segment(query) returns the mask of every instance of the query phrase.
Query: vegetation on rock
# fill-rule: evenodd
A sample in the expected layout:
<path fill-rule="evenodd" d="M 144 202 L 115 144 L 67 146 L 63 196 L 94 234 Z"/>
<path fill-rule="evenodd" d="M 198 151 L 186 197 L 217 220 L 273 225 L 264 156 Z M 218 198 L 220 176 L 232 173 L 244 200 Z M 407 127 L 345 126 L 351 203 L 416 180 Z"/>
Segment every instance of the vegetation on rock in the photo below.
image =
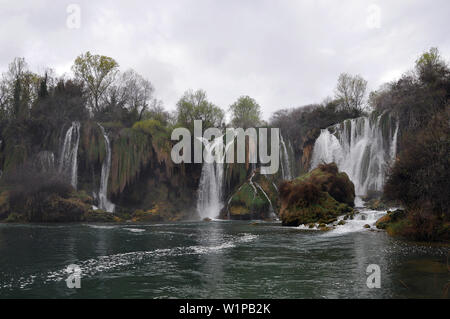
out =
<path fill-rule="evenodd" d="M 221 214 L 221 218 L 244 220 L 273 218 L 273 214 L 278 214 L 279 204 L 278 193 L 273 183 L 265 176 L 260 174 L 258 170 L 244 183 L 240 186 L 234 194 L 232 194 Z"/>
<path fill-rule="evenodd" d="M 450 70 L 446 62 L 441 59 L 437 49 L 432 49 L 424 54 L 417 60 L 415 72 L 404 76 L 398 81 L 391 84 L 382 91 L 372 95 L 372 102 L 375 109 L 380 111 L 388 109 L 397 114 L 400 120 L 401 136 L 399 143 L 399 153 L 396 161 L 390 171 L 389 177 L 384 189 L 384 197 L 389 200 L 398 200 L 406 210 L 407 217 L 396 224 L 395 231 L 390 231 L 415 240 L 440 240 L 449 236 L 444 234 L 448 229 L 450 218 L 450 199 L 449 195 L 450 165 L 450 106 L 449 102 L 450 92 Z"/>
<path fill-rule="evenodd" d="M 338 216 L 341 216 L 352 211 L 352 204 L 355 196 L 354 191 L 354 186 L 346 174 L 339 173 L 335 164 L 323 164 L 309 173 L 301 176 L 295 180 L 288 182 L 284 182 L 280 187 L 280 192 L 281 206 L 280 215 L 283 225 L 288 226 L 294 226 L 305 225 L 313 223 L 325 224 L 329 224 L 336 221 Z M 332 194 L 337 197 L 333 198 Z"/>

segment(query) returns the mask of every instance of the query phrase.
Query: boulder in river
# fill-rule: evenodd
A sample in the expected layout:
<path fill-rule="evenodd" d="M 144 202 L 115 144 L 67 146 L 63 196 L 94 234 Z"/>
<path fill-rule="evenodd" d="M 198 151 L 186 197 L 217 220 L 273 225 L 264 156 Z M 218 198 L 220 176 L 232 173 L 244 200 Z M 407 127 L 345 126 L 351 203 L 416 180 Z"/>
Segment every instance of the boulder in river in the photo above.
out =
<path fill-rule="evenodd" d="M 352 212 L 355 195 L 354 185 L 350 180 L 346 174 L 338 171 L 336 164 L 332 163 L 319 165 L 319 167 L 308 173 L 299 177 L 292 181 L 283 183 L 280 187 L 280 194 L 281 206 L 280 215 L 283 225 L 288 226 L 298 226 L 303 224 L 318 223 L 331 224 L 338 217 Z"/>
<path fill-rule="evenodd" d="M 230 198 L 221 213 L 221 218 L 236 220 L 255 220 L 253 219 L 265 220 L 273 218 L 278 214 L 279 208 L 279 199 L 277 190 L 273 183 L 265 176 L 260 174 L 257 169 L 246 182 L 242 184 Z"/>

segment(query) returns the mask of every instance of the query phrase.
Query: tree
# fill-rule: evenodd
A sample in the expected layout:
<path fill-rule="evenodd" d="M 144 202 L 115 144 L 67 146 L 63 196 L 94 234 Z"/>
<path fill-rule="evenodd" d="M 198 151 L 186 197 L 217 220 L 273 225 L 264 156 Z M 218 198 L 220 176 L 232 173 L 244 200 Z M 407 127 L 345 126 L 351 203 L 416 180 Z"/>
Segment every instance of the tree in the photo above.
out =
<path fill-rule="evenodd" d="M 39 88 L 38 97 L 41 99 L 45 99 L 48 95 L 48 76 L 46 72 L 45 75 L 40 81 L 40 85 Z"/>
<path fill-rule="evenodd" d="M 416 71 L 419 78 L 422 82 L 427 83 L 433 84 L 437 81 L 449 76 L 449 71 L 446 63 L 441 57 L 438 48 L 431 48 L 430 50 L 422 54 L 416 61 Z"/>
<path fill-rule="evenodd" d="M 161 123 L 166 126 L 173 124 L 174 120 L 170 113 L 164 110 L 163 102 L 161 100 L 153 99 L 151 103 L 148 108 L 142 113 L 142 117 L 141 120 L 145 120 L 152 119 L 159 121 Z"/>
<path fill-rule="evenodd" d="M 132 69 L 131 69 L 116 77 L 114 83 L 108 88 L 103 100 L 105 104 L 104 111 L 106 113 L 113 114 L 113 121 L 122 118 L 120 114 L 125 115 L 129 121 L 133 122 L 141 120 L 145 112 L 151 104 L 155 103 L 153 98 L 154 88 L 150 81 L 146 79 Z"/>
<path fill-rule="evenodd" d="M 86 98 L 84 93 L 83 95 L 83 84 L 73 80 L 66 80 L 62 78 L 57 81 L 56 85 L 52 85 L 47 88 L 49 94 L 44 98 L 39 98 L 33 106 L 31 114 L 33 118 L 46 123 L 48 125 L 54 127 L 59 127 L 61 123 L 74 121 L 75 120 L 81 121 L 87 119 L 89 116 L 89 112 L 86 106 Z M 46 78 L 48 82 L 51 82 L 50 78 Z"/>
<path fill-rule="evenodd" d="M 7 83 L 3 77 L 0 82 L 0 121 L 8 118 L 8 112 L 9 114 L 8 106 L 8 102 L 9 94 L 8 90 Z"/>
<path fill-rule="evenodd" d="M 105 94 L 103 99 L 105 106 L 103 112 L 113 116 L 107 120 L 120 120 L 133 123 L 142 119 L 144 114 L 151 105 L 159 103 L 152 97 L 155 90 L 151 82 L 143 77 L 134 70 L 130 69 L 116 77 L 116 80 L 110 86 Z"/>
<path fill-rule="evenodd" d="M 246 129 L 250 127 L 257 127 L 262 123 L 261 116 L 260 106 L 255 100 L 248 96 L 241 96 L 235 103 L 230 106 L 230 110 L 232 114 L 231 122 L 233 127 Z"/>
<path fill-rule="evenodd" d="M 16 119 L 23 119 L 27 117 L 32 104 L 36 100 L 39 83 L 39 77 L 35 74 L 29 71 L 27 64 L 24 58 L 15 58 L 9 65 L 8 71 L 6 77 L 6 89 L 9 94 L 8 98 L 10 103 L 11 112 Z"/>
<path fill-rule="evenodd" d="M 223 124 L 224 116 L 223 110 L 207 100 L 206 92 L 202 90 L 198 90 L 194 92 L 190 90 L 185 92 L 182 98 L 177 102 L 177 120 L 178 124 L 188 128 L 193 128 L 194 120 L 203 120 L 203 128 L 218 127 Z"/>
<path fill-rule="evenodd" d="M 81 79 L 86 85 L 89 95 L 88 99 L 91 109 L 95 113 L 101 112 L 101 108 L 100 102 L 108 88 L 114 81 L 118 71 L 118 63 L 113 59 L 109 57 L 100 55 L 93 55 L 89 52 L 88 52 L 77 57 L 72 68 L 76 78 Z"/>
<path fill-rule="evenodd" d="M 126 93 L 128 100 L 126 106 L 130 112 L 138 114 L 137 121 L 141 120 L 144 113 L 152 102 L 153 102 L 154 98 L 153 99 L 154 88 L 150 81 L 144 78 L 133 70 L 129 70 L 123 74 L 123 80 L 125 84 Z"/>
<path fill-rule="evenodd" d="M 366 93 L 367 83 L 368 82 L 358 75 L 354 76 L 346 73 L 342 73 L 338 79 L 338 83 L 336 89 L 335 98 L 340 101 L 341 107 L 348 110 L 354 110 L 360 112 L 364 111 L 364 101 Z"/>

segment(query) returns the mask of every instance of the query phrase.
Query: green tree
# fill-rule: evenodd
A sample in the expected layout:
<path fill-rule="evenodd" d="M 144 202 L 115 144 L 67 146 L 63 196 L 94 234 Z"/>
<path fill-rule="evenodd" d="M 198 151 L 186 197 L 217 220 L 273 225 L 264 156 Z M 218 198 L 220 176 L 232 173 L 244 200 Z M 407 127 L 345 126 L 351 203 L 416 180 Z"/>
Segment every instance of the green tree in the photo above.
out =
<path fill-rule="evenodd" d="M 16 119 L 23 119 L 28 117 L 31 106 L 37 97 L 39 82 L 39 77 L 35 74 L 29 71 L 27 64 L 24 58 L 15 58 L 9 65 L 8 71 L 6 77 L 6 84 L 9 97 L 6 97 L 10 104 L 11 112 Z"/>
<path fill-rule="evenodd" d="M 422 82 L 433 84 L 438 81 L 444 79 L 442 78 L 448 77 L 449 73 L 448 67 L 445 61 L 441 57 L 438 48 L 432 48 L 428 51 L 423 53 L 416 61 L 416 71 L 419 78 Z"/>
<path fill-rule="evenodd" d="M 348 110 L 354 110 L 360 112 L 364 111 L 364 100 L 366 95 L 367 83 L 368 82 L 358 75 L 354 76 L 346 73 L 342 73 L 339 77 L 337 87 L 336 86 L 335 98 L 340 101 L 341 107 Z"/>
<path fill-rule="evenodd" d="M 81 79 L 86 86 L 89 94 L 88 100 L 91 108 L 94 113 L 100 112 L 102 107 L 100 103 L 106 91 L 114 81 L 117 74 L 119 65 L 115 60 L 109 57 L 100 55 L 93 55 L 89 52 L 87 52 L 77 57 L 72 68 L 73 71 L 77 79 Z"/>
<path fill-rule="evenodd" d="M 44 99 L 49 95 L 48 90 L 48 76 L 46 72 L 45 75 L 40 81 L 39 89 L 38 93 L 38 97 L 41 99 Z"/>
<path fill-rule="evenodd" d="M 260 106 L 255 100 L 248 96 L 241 96 L 235 103 L 230 106 L 230 110 L 232 115 L 231 124 L 232 122 L 233 127 L 246 129 L 250 127 L 256 127 L 262 124 Z"/>
<path fill-rule="evenodd" d="M 194 120 L 202 120 L 204 129 L 211 127 L 218 127 L 223 124 L 224 116 L 223 110 L 207 100 L 206 92 L 202 90 L 194 91 L 190 90 L 185 92 L 182 98 L 177 103 L 177 120 L 178 124 L 188 128 L 193 128 Z"/>

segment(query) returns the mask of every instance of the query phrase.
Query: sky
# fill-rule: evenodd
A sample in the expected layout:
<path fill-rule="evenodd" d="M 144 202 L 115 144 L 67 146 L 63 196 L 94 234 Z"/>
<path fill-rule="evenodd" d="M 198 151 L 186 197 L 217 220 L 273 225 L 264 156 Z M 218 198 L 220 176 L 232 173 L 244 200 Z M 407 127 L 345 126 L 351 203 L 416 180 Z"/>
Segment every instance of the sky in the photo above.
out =
<path fill-rule="evenodd" d="M 71 75 L 71 66 L 75 58 L 86 51 L 112 57 L 118 62 L 122 71 L 133 68 L 154 84 L 156 97 L 162 100 L 167 110 L 174 110 L 177 101 L 187 89 L 203 89 L 214 104 L 226 109 L 242 95 L 249 95 L 261 105 L 264 119 L 268 119 L 275 110 L 322 102 L 327 96 L 333 96 L 338 76 L 343 72 L 360 75 L 368 81 L 370 90 L 375 90 L 383 83 L 397 79 L 404 73 L 413 68 L 415 61 L 420 54 L 431 47 L 438 47 L 443 57 L 450 62 L 450 1 L 388 0 L 369 1 L 359 0 L 226 0 L 188 0 L 106 1 L 0 0 L 0 71 L 4 72 L 14 57 L 24 57 L 33 72 L 42 72 L 51 66 L 58 75 Z"/>

